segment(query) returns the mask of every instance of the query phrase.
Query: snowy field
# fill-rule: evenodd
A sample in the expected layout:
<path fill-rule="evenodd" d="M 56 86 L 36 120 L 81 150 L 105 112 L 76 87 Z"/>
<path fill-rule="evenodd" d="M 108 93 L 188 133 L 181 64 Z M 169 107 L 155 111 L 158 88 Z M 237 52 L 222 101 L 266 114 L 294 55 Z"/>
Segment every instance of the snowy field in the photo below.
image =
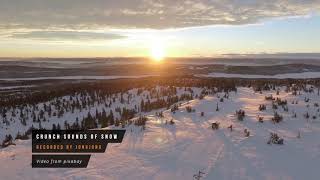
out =
<path fill-rule="evenodd" d="M 201 179 L 229 180 L 233 179 L 246 180 L 281 180 L 318 180 L 320 176 L 320 119 L 318 109 L 313 103 L 319 103 L 320 97 L 315 93 L 305 93 L 295 96 L 290 93 L 286 93 L 283 88 L 277 96 L 276 91 L 255 92 L 250 88 L 240 87 L 236 93 L 232 92 L 220 103 L 220 99 L 224 93 L 206 96 L 202 99 L 191 100 L 180 105 L 176 113 L 164 109 L 162 118 L 154 116 L 154 111 L 147 114 L 148 119 L 145 131 L 133 125 L 126 127 L 127 132 L 122 143 L 109 145 L 105 154 L 93 154 L 87 169 L 31 169 L 31 140 L 18 140 L 16 146 L 0 149 L 0 161 L 3 165 L 0 169 L 0 179 L 117 179 L 135 179 L 139 180 L 148 179 L 193 179 L 193 175 L 201 171 L 205 173 Z M 283 121 L 275 124 L 271 121 L 274 111 L 270 101 L 265 100 L 265 96 L 271 95 L 288 100 L 288 112 L 279 107 L 276 111 L 283 116 Z M 271 132 L 277 133 L 284 141 L 283 145 L 267 144 Z M 240 109 L 244 110 L 247 114 L 242 122 L 236 118 L 235 111 Z M 212 122 L 220 122 L 220 128 L 214 131 L 211 127 Z M 258 111 L 259 104 L 266 104 L 266 111 Z M 196 111 L 189 113 L 185 110 L 187 105 Z M 249 137 L 244 136 L 244 128 L 251 132 Z M 259 123 L 257 119 L 258 115 L 264 118 L 264 123 Z M 165 120 L 174 120 L 174 125 L 167 124 Z M 309 119 L 303 116 L 307 112 L 311 115 Z M 233 132 L 226 128 L 232 124 Z M 306 97 L 311 100 L 307 102 L 303 101 Z M 215 111 L 218 102 L 219 111 Z M 205 116 L 200 116 L 202 111 Z M 294 113 L 297 117 L 293 118 Z"/>
<path fill-rule="evenodd" d="M 140 78 L 149 77 L 153 75 L 138 75 L 136 76 L 61 76 L 47 77 L 43 77 L 25 78 L 0 78 L 0 80 L 5 81 L 25 81 L 42 80 L 106 80 L 117 79 L 134 78 Z"/>
<path fill-rule="evenodd" d="M 273 75 L 256 75 L 242 74 L 238 74 L 220 73 L 210 73 L 207 75 L 198 75 L 196 76 L 203 77 L 214 77 L 219 78 L 217 77 L 230 78 L 239 78 L 258 79 L 298 79 L 307 79 L 316 78 L 320 78 L 320 72 L 303 72 L 301 73 L 289 73 Z"/>

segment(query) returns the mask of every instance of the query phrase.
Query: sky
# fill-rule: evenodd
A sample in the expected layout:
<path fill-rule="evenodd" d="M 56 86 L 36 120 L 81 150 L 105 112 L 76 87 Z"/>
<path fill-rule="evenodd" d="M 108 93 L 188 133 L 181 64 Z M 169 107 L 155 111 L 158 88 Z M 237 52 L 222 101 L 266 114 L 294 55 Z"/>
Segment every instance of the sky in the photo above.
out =
<path fill-rule="evenodd" d="M 294 54 L 301 53 L 307 55 L 314 55 L 320 53 L 320 0 L 222 0 L 89 0 L 0 0 L 0 57 L 146 57 L 153 56 L 184 57 L 219 57 L 255 54 Z"/>

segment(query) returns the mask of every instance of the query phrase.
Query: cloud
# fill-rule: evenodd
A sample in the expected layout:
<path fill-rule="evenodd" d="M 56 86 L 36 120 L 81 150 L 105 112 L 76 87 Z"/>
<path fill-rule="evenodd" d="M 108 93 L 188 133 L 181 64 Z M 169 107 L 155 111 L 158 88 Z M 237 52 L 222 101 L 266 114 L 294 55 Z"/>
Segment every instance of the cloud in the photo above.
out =
<path fill-rule="evenodd" d="M 223 0 L 0 0 L 0 25 L 3 29 L 14 28 L 32 28 L 39 29 L 56 28 L 79 29 L 110 28 L 146 28 L 159 29 L 189 27 L 209 25 L 226 24 L 234 25 L 255 23 L 267 18 L 301 16 L 320 11 L 320 0 Z"/>
<path fill-rule="evenodd" d="M 10 38 L 21 39 L 25 39 L 46 40 L 52 40 L 57 41 L 61 40 L 66 41 L 67 40 L 73 41 L 77 40 L 81 41 L 100 40 L 110 40 L 126 38 L 126 36 L 121 35 L 117 34 L 105 33 L 90 32 L 70 31 L 32 31 L 30 32 L 17 32 L 13 33 L 8 37 Z"/>

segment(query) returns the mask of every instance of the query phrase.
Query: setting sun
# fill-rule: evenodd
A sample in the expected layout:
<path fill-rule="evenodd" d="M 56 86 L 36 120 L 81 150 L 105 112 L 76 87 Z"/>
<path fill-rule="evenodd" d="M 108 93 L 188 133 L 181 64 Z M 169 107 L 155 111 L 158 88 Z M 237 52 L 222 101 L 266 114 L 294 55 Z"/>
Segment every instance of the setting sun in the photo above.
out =
<path fill-rule="evenodd" d="M 163 60 L 165 56 L 165 49 L 163 43 L 159 41 L 154 42 L 151 46 L 150 51 L 150 55 L 152 59 L 153 60 L 157 62 L 159 62 Z"/>

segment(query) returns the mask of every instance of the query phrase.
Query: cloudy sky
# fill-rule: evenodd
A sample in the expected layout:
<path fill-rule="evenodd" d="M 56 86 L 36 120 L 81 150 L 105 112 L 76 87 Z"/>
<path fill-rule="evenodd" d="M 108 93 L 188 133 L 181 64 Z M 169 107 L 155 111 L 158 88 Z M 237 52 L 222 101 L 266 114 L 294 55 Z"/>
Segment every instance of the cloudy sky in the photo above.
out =
<path fill-rule="evenodd" d="M 193 0 L 48 0 L 0 0 L 0 56 L 5 57 L 91 57 L 148 56 L 154 47 L 162 49 L 166 56 L 199 56 L 203 57 L 220 56 L 229 54 L 320 53 L 320 0 Z"/>

